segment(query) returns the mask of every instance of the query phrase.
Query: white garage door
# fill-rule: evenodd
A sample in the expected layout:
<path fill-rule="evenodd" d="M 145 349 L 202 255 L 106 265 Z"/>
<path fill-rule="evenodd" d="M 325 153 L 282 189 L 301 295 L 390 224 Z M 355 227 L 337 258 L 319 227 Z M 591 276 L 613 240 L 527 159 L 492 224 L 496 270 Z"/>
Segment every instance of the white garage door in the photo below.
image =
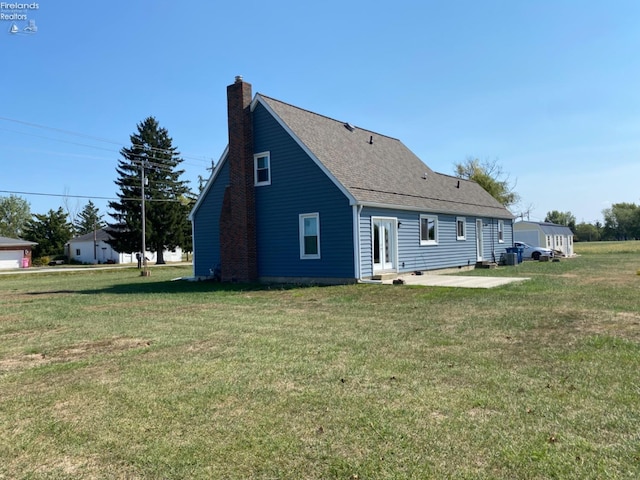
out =
<path fill-rule="evenodd" d="M 23 256 L 23 250 L 13 251 L 4 251 L 0 250 L 0 269 L 20 268 Z"/>

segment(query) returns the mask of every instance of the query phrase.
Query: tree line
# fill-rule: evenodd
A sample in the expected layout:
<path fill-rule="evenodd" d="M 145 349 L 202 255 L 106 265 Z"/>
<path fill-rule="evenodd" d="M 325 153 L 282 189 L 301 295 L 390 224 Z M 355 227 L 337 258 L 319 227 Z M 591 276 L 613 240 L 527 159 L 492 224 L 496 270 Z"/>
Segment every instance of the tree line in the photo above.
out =
<path fill-rule="evenodd" d="M 90 199 L 75 217 L 61 206 L 56 210 L 51 209 L 45 214 L 31 214 L 29 203 L 24 198 L 14 195 L 0 198 L 0 236 L 29 240 L 37 243 L 32 252 L 34 258 L 64 256 L 66 243 L 73 238 L 104 228 L 112 238 L 107 242 L 118 252 L 142 252 L 142 208 L 144 191 L 145 229 L 146 249 L 157 254 L 157 263 L 164 263 L 162 252 L 178 247 L 187 252 L 191 251 L 191 229 L 188 219 L 188 214 L 197 196 L 188 188 L 188 182 L 181 179 L 185 171 L 179 167 L 183 161 L 167 130 L 161 127 L 154 117 L 149 117 L 137 125 L 137 131 L 130 136 L 131 145 L 121 149 L 116 171 L 117 199 L 108 203 L 111 222 L 104 221 L 104 216 Z"/>
<path fill-rule="evenodd" d="M 615 203 L 610 207 L 602 211 L 604 222 L 596 221 L 592 223 L 576 223 L 576 217 L 569 211 L 562 211 L 554 210 L 547 213 L 544 221 L 561 225 L 568 226 L 574 234 L 575 241 L 607 241 L 640 239 L 640 206 L 633 203 L 624 203 Z M 463 162 L 454 164 L 454 173 L 458 177 L 475 181 L 503 205 L 508 208 L 517 204 L 520 199 L 519 195 L 514 191 L 514 186 L 497 161 L 481 161 L 473 157 L 469 157 Z"/>

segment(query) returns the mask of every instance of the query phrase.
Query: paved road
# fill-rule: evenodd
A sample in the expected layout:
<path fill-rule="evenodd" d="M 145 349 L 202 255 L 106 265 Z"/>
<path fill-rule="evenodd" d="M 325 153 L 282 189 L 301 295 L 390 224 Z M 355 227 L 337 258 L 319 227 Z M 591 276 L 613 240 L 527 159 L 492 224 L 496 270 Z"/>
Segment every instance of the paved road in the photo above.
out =
<path fill-rule="evenodd" d="M 30 274 L 60 272 L 71 272 L 95 270 L 103 270 L 129 268 L 135 268 L 135 264 L 106 264 L 104 265 L 71 267 L 67 266 L 47 267 L 33 267 L 22 269 L 0 270 L 0 275 L 17 274 Z M 159 268 L 180 265 L 191 265 L 191 262 L 180 262 L 176 263 L 175 262 L 162 265 L 149 264 L 148 268 Z"/>

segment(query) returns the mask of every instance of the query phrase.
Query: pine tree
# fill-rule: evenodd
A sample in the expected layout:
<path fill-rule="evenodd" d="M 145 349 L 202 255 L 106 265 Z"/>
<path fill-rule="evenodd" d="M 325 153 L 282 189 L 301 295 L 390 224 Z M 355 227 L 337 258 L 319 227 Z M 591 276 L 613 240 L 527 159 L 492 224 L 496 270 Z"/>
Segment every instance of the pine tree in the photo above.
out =
<path fill-rule="evenodd" d="M 154 117 L 149 117 L 137 125 L 137 132 L 130 136 L 131 147 L 121 149 L 121 158 L 116 169 L 119 178 L 115 181 L 121 191 L 117 194 L 119 201 L 109 202 L 110 214 L 116 222 L 109 225 L 108 231 L 112 237 L 110 244 L 116 251 L 123 252 L 142 251 L 142 179 L 145 178 L 145 214 L 146 246 L 149 251 L 157 253 L 157 264 L 164 264 L 163 250 L 172 250 L 185 244 L 185 236 L 190 233 L 188 218 L 188 207 L 181 199 L 192 196 L 186 182 L 179 178 L 185 171 L 177 169 L 182 161 L 176 148 L 172 146 L 172 140 L 165 128 L 161 128 Z"/>
<path fill-rule="evenodd" d="M 104 227 L 105 223 L 103 220 L 103 215 L 99 214 L 99 210 L 90 199 L 83 209 L 76 217 L 74 224 L 75 231 L 78 236 L 87 234 Z"/>
<path fill-rule="evenodd" d="M 64 254 L 64 246 L 72 238 L 72 225 L 68 222 L 66 213 L 61 207 L 56 211 L 51 210 L 46 214 L 34 214 L 32 219 L 25 225 L 25 239 L 38 243 L 33 249 L 33 253 L 34 257 L 39 257 L 47 255 L 60 255 Z"/>

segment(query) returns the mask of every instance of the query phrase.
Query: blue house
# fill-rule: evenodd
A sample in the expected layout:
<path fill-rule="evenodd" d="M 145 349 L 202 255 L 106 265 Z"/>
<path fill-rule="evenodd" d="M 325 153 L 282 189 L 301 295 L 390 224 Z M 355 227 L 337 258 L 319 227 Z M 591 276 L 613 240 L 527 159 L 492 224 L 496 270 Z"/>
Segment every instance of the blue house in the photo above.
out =
<path fill-rule="evenodd" d="M 190 214 L 193 231 L 194 277 L 201 278 L 216 276 L 223 281 L 350 283 L 386 275 L 468 266 L 480 261 L 496 261 L 513 243 L 513 215 L 476 183 L 432 171 L 399 140 L 293 106 L 261 94 L 252 95 L 250 85 L 237 76 L 235 83 L 227 87 L 229 134 L 229 143 Z"/>

